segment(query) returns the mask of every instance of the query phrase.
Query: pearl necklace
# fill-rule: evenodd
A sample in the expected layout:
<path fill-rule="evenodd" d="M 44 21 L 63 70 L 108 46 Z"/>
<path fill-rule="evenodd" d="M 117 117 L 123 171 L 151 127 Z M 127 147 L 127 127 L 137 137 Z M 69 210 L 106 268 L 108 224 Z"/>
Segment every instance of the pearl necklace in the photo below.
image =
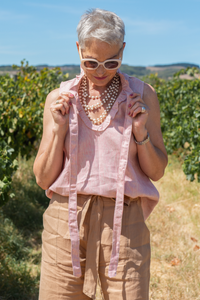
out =
<path fill-rule="evenodd" d="M 106 117 L 108 112 L 109 112 L 117 97 L 119 90 L 119 82 L 120 82 L 118 73 L 113 78 L 113 79 L 110 85 L 103 93 L 98 95 L 99 96 L 92 96 L 87 93 L 87 77 L 85 76 L 83 77 L 79 90 L 79 97 L 82 105 L 85 111 L 89 118 L 93 123 L 93 124 L 98 125 L 102 123 Z M 100 116 L 100 117 L 96 119 L 91 117 L 89 114 L 90 111 L 93 111 L 103 106 L 104 104 L 108 104 L 105 110 Z M 86 104 L 86 100 L 87 96 L 90 99 L 95 100 L 99 99 L 99 102 L 95 104 L 90 106 Z"/>

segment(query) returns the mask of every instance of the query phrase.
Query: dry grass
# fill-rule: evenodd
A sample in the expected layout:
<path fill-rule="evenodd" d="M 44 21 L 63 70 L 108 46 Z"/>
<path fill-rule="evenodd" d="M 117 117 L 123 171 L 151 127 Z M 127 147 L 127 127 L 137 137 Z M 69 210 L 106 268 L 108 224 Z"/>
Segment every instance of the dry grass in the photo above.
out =
<path fill-rule="evenodd" d="M 181 164 L 173 157 L 171 157 L 165 175 L 160 181 L 155 183 L 160 193 L 160 201 L 152 214 L 146 222 L 151 232 L 151 244 L 152 250 L 151 271 L 150 294 L 150 300 L 200 300 L 200 200 L 200 184 L 196 182 L 191 183 L 186 180 L 181 168 Z M 99 291 L 97 293 L 97 299 L 101 299 Z"/>
<path fill-rule="evenodd" d="M 196 182 L 191 183 L 186 180 L 183 172 L 182 172 L 180 163 L 171 157 L 165 175 L 161 180 L 155 184 L 160 193 L 160 202 L 155 210 L 146 222 L 151 232 L 152 257 L 151 266 L 151 279 L 150 290 L 151 300 L 187 300 L 191 299 L 195 300 L 200 299 L 200 200 L 200 185 Z"/>

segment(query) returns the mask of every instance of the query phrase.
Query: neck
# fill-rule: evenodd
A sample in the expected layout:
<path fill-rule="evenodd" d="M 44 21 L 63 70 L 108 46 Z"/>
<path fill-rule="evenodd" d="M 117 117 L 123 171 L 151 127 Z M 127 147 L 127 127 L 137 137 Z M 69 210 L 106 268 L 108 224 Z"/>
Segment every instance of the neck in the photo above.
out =
<path fill-rule="evenodd" d="M 89 91 L 88 88 L 88 82 L 87 84 L 88 79 L 85 75 L 82 79 L 81 85 L 79 91 L 79 95 L 81 104 L 89 118 L 94 124 L 100 124 L 103 122 L 118 96 L 120 91 L 120 80 L 119 76 L 117 76 L 113 77 L 112 81 L 107 88 L 104 85 L 103 87 L 95 86 L 94 84 L 90 86 Z M 103 92 L 101 94 L 100 92 L 103 88 Z M 91 93 L 90 94 L 91 89 L 93 89 Z M 97 118 L 96 120 L 96 116 L 97 114 Z"/>
<path fill-rule="evenodd" d="M 113 78 L 104 86 L 100 86 L 96 85 L 86 77 L 87 79 L 89 92 L 95 91 L 99 91 L 97 92 L 101 93 L 103 92 L 111 85 Z"/>
<path fill-rule="evenodd" d="M 96 91 L 98 91 L 100 93 L 104 92 L 106 90 L 107 86 L 98 86 L 88 80 L 88 86 L 89 92 Z"/>

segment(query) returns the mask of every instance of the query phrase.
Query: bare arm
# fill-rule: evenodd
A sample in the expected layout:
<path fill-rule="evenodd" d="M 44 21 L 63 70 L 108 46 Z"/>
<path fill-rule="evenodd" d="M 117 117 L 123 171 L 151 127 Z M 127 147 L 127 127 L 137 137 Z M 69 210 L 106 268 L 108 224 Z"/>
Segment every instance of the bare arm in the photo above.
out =
<path fill-rule="evenodd" d="M 59 175 L 62 169 L 63 161 L 63 150 L 65 137 L 67 133 L 69 125 L 69 115 L 68 117 L 70 102 L 70 98 L 74 97 L 68 94 L 59 96 L 59 88 L 50 93 L 47 97 L 45 105 L 43 121 L 43 134 L 39 150 L 34 163 L 33 170 L 36 177 L 37 184 L 43 189 L 47 189 L 56 179 Z M 56 103 L 57 100 L 60 103 Z"/>
<path fill-rule="evenodd" d="M 142 145 L 137 145 L 138 153 L 138 157 L 141 168 L 146 175 L 151 179 L 155 181 L 159 180 L 164 174 L 164 171 L 168 161 L 167 155 L 162 136 L 160 125 L 160 113 L 159 104 L 156 93 L 153 88 L 149 85 L 145 83 L 144 90 L 143 100 L 138 94 L 134 94 L 131 103 L 133 105 L 130 109 L 131 116 L 133 117 L 133 126 L 132 128 L 135 139 L 140 142 L 146 139 L 148 131 L 150 138 L 150 142 Z M 145 113 L 142 113 L 142 105 L 146 109 Z"/>

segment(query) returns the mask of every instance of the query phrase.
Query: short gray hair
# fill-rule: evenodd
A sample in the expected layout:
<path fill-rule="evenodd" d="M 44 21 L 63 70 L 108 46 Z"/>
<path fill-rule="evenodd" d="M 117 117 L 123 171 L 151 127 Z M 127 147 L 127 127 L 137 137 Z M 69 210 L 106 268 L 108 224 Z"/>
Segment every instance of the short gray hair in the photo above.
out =
<path fill-rule="evenodd" d="M 111 45 L 116 44 L 123 45 L 124 38 L 125 32 L 125 27 L 124 23 L 121 18 L 114 13 L 106 10 L 98 9 L 91 9 L 87 11 L 83 14 L 79 23 L 77 27 L 78 39 L 80 47 L 83 49 L 85 48 L 87 42 L 94 38 L 98 39 Z"/>

